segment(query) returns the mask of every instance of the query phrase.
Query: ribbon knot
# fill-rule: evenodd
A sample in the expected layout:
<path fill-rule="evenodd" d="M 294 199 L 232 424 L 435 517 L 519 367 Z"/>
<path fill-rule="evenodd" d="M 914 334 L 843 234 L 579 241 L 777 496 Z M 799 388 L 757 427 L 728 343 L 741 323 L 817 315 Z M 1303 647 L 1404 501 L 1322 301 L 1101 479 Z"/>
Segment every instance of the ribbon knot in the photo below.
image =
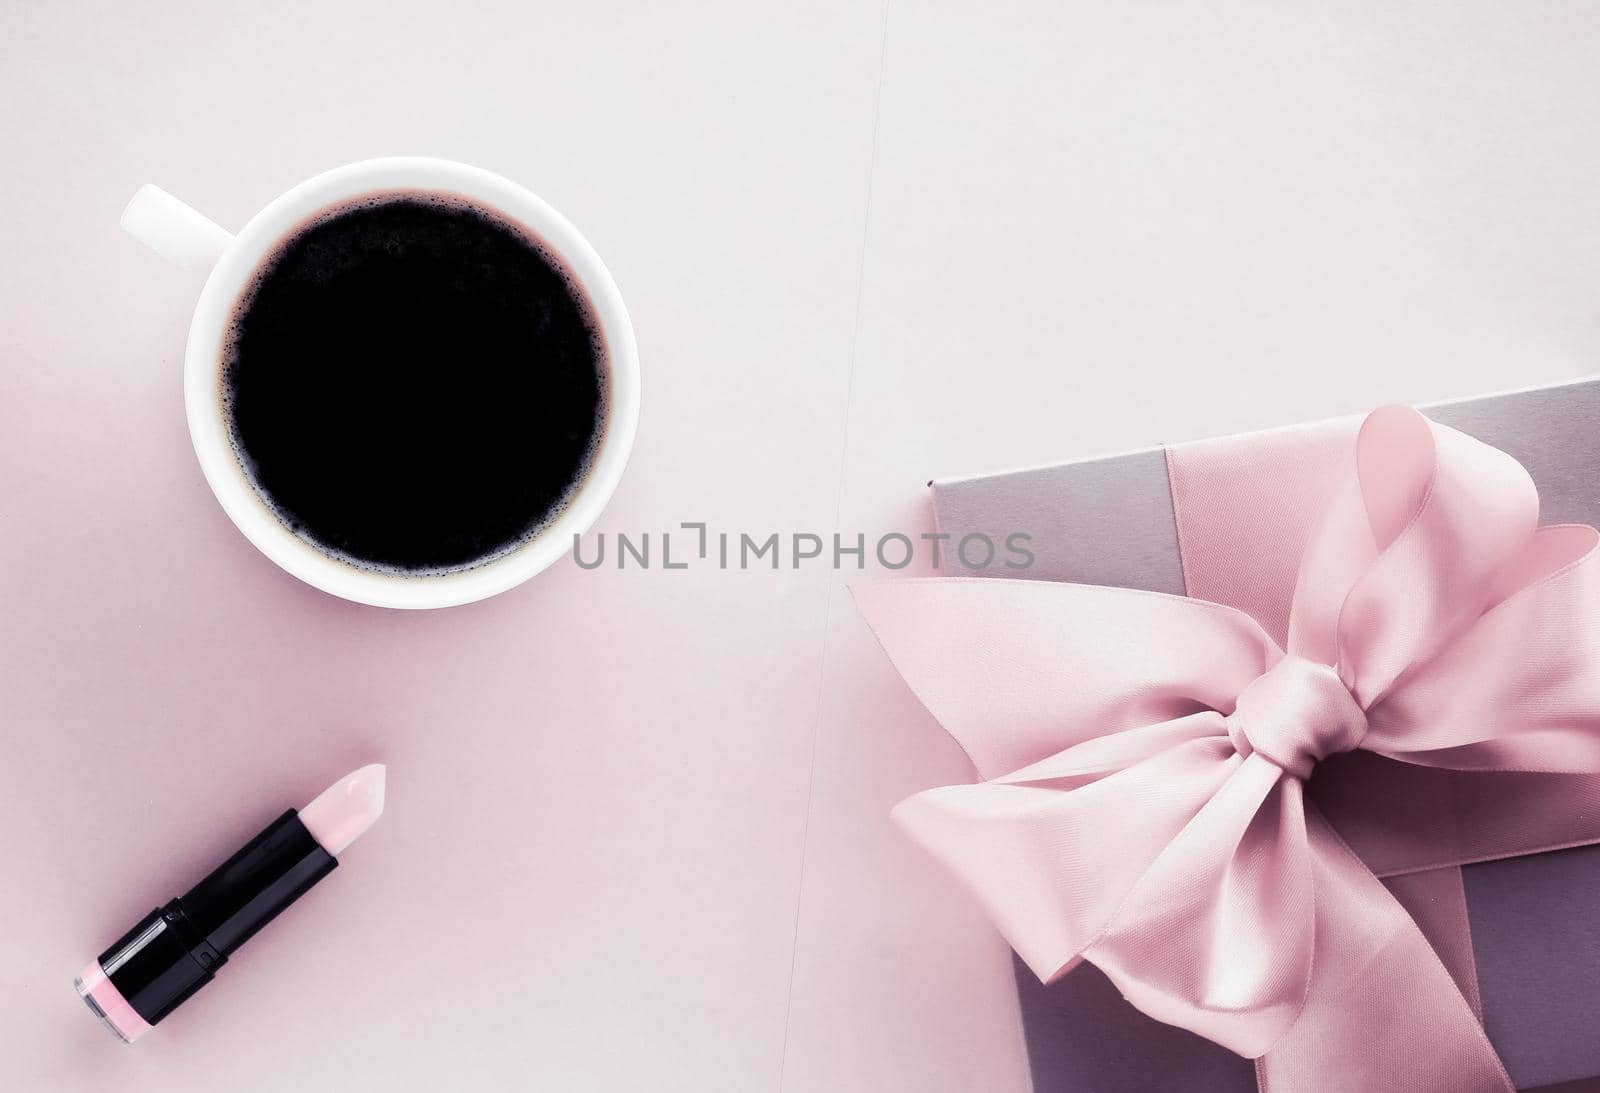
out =
<path fill-rule="evenodd" d="M 1291 776 L 1305 780 L 1317 762 L 1334 753 L 1355 750 L 1361 743 L 1368 729 L 1367 716 L 1332 667 L 1289 654 L 1245 688 L 1239 696 L 1233 714 L 1227 717 L 1227 730 L 1231 743 L 1241 756 L 1260 754 Z"/>
<path fill-rule="evenodd" d="M 1091 961 L 1143 1012 L 1258 1060 L 1262 1086 L 1283 1093 L 1326 1090 L 1332 1073 L 1342 1093 L 1512 1093 L 1513 1087 L 1470 1004 L 1427 939 L 1380 878 L 1600 840 L 1600 534 L 1585 526 L 1538 527 L 1539 496 L 1525 470 L 1511 456 L 1399 406 L 1366 417 L 1314 532 L 1302 544 L 1284 646 L 1252 616 L 1222 604 L 1118 588 L 1025 580 L 957 579 L 879 582 L 856 590 L 861 609 L 905 680 L 972 758 L 982 782 L 926 790 L 900 803 L 895 819 L 964 880 L 1029 967 L 1046 982 Z M 1309 784 L 1305 780 L 1322 758 L 1359 752 Z"/>

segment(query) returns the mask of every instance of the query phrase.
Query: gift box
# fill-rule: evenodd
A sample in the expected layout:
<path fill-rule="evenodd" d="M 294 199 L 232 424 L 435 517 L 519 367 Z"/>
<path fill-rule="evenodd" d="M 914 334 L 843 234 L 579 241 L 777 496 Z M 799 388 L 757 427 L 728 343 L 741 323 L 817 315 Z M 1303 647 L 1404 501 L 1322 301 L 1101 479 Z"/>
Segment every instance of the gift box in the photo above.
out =
<path fill-rule="evenodd" d="M 1305 536 L 1324 498 L 1338 452 L 1351 441 L 1362 419 L 1350 418 L 1084 461 L 932 483 L 938 531 L 950 537 L 943 570 L 948 574 L 1108 585 L 1220 601 L 1281 626 L 1295 574 L 1269 560 L 1257 566 L 1255 544 Z M 1479 1014 L 1490 1041 L 1518 1090 L 1600 1090 L 1600 846 L 1583 846 L 1465 865 L 1459 871 L 1471 944 L 1440 955 Z M 1252 1061 L 1190 1031 L 1154 1020 L 1127 1003 L 1108 977 L 1087 964 L 1046 985 L 1018 959 L 1015 970 L 1027 1049 L 1036 1093 L 1110 1093 L 1167 1089 L 1225 1093 L 1253 1093 L 1259 1080 Z M 1422 407 L 1425 416 L 1495 447 L 1520 461 L 1538 489 L 1542 523 L 1600 524 L 1600 379 Z M 1428 916 L 1452 912 L 1399 876 L 1385 882 L 1440 950 L 1449 931 L 1428 931 Z M 1026 567 L 1006 566 L 990 551 L 953 549 L 970 535 L 1001 544 L 1021 533 L 1032 558 Z M 1324 1088 L 1345 1088 L 1332 1073 Z M 1315 775 L 1306 792 L 1316 799 Z"/>

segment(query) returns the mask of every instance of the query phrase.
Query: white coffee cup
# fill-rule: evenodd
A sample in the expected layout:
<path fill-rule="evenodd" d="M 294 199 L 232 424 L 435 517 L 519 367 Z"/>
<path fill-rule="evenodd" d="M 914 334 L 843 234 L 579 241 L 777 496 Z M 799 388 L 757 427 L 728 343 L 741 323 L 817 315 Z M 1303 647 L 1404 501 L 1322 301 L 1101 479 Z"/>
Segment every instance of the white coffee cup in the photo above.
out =
<path fill-rule="evenodd" d="M 361 603 L 392 608 L 436 608 L 477 601 L 520 584 L 562 557 L 598 516 L 620 480 L 636 431 L 640 386 L 635 338 L 621 295 L 599 256 L 571 223 L 533 193 L 489 171 L 440 159 L 404 157 L 366 160 L 317 175 L 275 198 L 234 235 L 156 186 L 143 186 L 122 213 L 121 227 L 164 257 L 186 268 L 210 271 L 190 325 L 185 356 L 185 397 L 189 430 L 204 475 L 229 518 L 262 553 L 294 576 L 333 595 Z M 362 568 L 324 552 L 286 527 L 260 495 L 235 453 L 223 400 L 223 348 L 234 309 L 261 264 L 285 238 L 318 213 L 365 194 L 393 189 L 453 193 L 494 211 L 531 232 L 560 256 L 586 292 L 607 347 L 607 412 L 602 439 L 587 471 L 559 513 L 537 534 L 511 552 L 474 567 L 441 574 L 409 575 Z"/>

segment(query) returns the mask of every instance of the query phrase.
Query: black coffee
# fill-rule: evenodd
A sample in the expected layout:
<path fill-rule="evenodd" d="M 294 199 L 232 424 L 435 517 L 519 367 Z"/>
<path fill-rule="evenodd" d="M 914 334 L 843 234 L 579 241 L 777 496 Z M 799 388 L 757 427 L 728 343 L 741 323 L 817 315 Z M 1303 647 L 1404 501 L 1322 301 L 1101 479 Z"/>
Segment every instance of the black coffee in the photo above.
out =
<path fill-rule="evenodd" d="M 605 350 L 590 304 L 562 263 L 529 233 L 460 198 L 421 193 L 375 195 L 318 218 L 285 239 L 236 307 L 224 364 L 223 392 L 236 451 L 263 498 L 290 528 L 328 553 L 368 568 L 433 573 L 467 567 L 498 556 L 527 540 L 554 516 L 583 477 L 601 437 L 605 408 Z"/>

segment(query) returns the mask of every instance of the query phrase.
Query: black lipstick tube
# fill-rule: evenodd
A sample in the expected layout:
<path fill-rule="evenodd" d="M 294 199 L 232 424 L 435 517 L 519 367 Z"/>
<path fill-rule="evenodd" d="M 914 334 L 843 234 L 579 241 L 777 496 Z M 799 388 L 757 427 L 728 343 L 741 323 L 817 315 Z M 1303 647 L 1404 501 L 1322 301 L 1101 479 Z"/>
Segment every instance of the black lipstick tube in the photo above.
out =
<path fill-rule="evenodd" d="M 314 837 L 291 808 L 184 895 L 151 912 L 104 952 L 77 980 L 77 989 L 88 1005 L 118 1036 L 129 1042 L 156 1024 L 213 978 L 215 973 L 240 946 L 336 867 L 338 861 Z"/>

